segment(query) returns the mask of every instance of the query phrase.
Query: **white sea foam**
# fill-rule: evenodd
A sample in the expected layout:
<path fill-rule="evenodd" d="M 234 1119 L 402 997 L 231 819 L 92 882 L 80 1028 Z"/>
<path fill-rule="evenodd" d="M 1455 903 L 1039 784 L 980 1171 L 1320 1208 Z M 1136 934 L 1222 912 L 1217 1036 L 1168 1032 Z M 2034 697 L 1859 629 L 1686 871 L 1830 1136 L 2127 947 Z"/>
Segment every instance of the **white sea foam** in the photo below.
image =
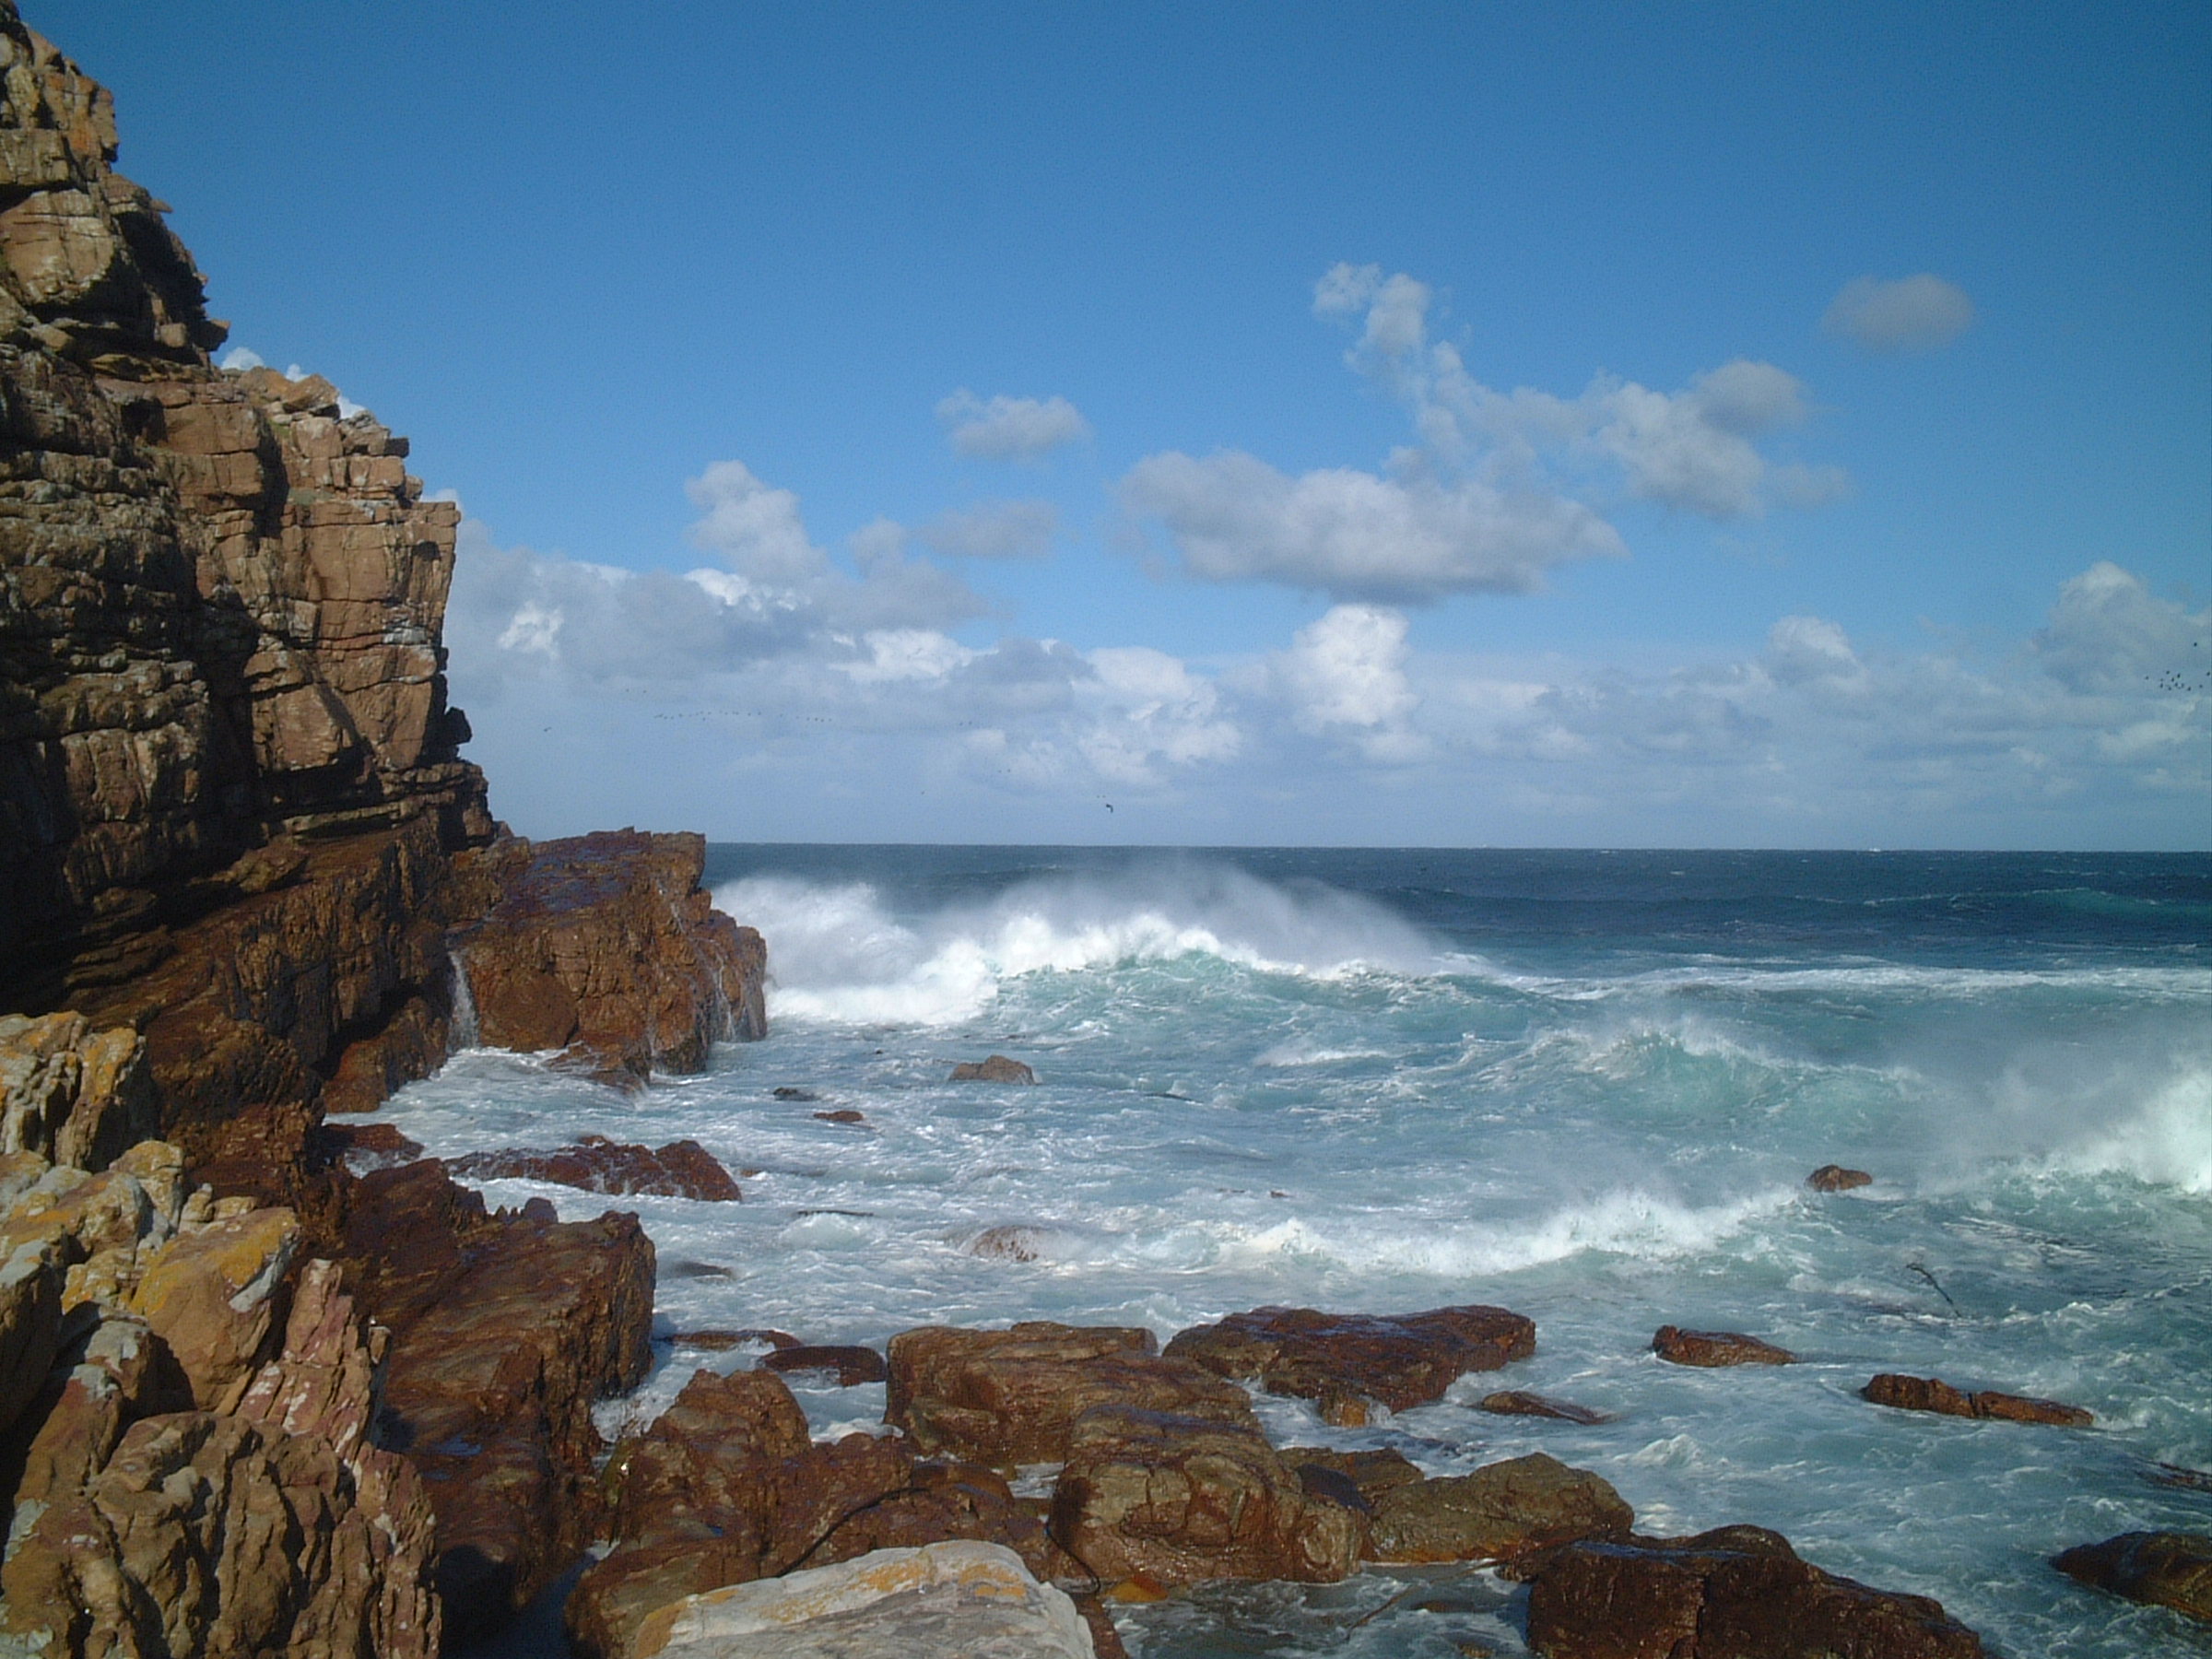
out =
<path fill-rule="evenodd" d="M 2079 1174 L 2115 1173 L 2129 1175 L 2150 1184 L 2173 1186 L 2192 1194 L 2212 1194 L 2212 1068 L 2201 1065 L 2173 1076 L 2154 1090 L 2139 1111 L 2079 1144 L 2052 1157 L 2048 1166 L 2054 1171 Z"/>
<path fill-rule="evenodd" d="M 749 877 L 717 889 L 717 906 L 759 928 L 771 944 L 770 1002 L 773 1015 L 805 1021 L 895 1025 L 947 1025 L 971 1018 L 994 999 L 1006 980 L 1203 955 L 1254 971 L 1330 978 L 1368 969 L 1423 974 L 1438 967 L 1438 952 L 1420 933 L 1377 904 L 1327 888 L 1288 888 L 1229 869 L 1198 867 L 1146 872 L 1122 880 L 1066 878 L 1028 882 L 986 903 L 903 921 L 889 912 L 876 888 L 864 883 L 826 886 L 782 876 Z"/>

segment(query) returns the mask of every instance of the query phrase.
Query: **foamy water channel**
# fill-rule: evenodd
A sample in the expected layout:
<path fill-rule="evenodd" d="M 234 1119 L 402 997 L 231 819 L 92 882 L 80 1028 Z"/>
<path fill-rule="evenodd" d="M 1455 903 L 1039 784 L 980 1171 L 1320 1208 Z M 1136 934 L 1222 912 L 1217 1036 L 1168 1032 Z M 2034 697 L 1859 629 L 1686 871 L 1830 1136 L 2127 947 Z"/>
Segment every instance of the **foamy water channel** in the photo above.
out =
<path fill-rule="evenodd" d="M 773 1325 L 812 1341 L 878 1345 L 907 1325 L 1043 1317 L 1177 1328 L 1267 1301 L 1376 1312 L 1495 1300 L 1537 1321 L 1536 1358 L 1365 1430 L 1328 1430 L 1302 1403 L 1261 1402 L 1277 1442 L 1395 1446 L 1436 1474 L 1541 1449 L 1605 1475 L 1654 1533 L 1746 1522 L 1774 1527 L 1830 1571 L 1937 1597 L 2004 1654 L 2106 1657 L 2206 1651 L 2174 1616 L 2097 1597 L 2046 1567 L 2056 1548 L 2136 1528 L 2212 1529 L 2212 1496 L 2152 1482 L 2158 1464 L 2212 1468 L 2212 869 L 2204 859 L 1342 853 L 1145 855 L 1035 850 L 715 848 L 718 904 L 770 939 L 771 1039 L 718 1052 L 713 1072 L 623 1098 L 518 1056 L 470 1051 L 386 1109 L 436 1156 L 574 1138 L 697 1139 L 747 1177 L 742 1206 L 631 1199 L 660 1249 L 659 1332 Z M 1453 1653 L 1470 1638 L 1518 1653 L 1521 1594 L 1488 1574 L 1432 1570 L 1467 1606 L 1447 1615 L 1385 1606 L 1406 1581 L 1382 1571 L 1335 1587 L 1223 1586 L 1126 1614 L 1132 1648 L 1147 1655 Z M 2101 1427 L 2077 1432 L 1880 1411 L 1855 1393 L 1877 1371 L 1907 1371 L 2087 1405 Z M 1798 1367 L 1707 1373 L 1664 1366 L 1648 1346 L 1667 1322 L 1752 1331 L 1800 1353 Z M 1486 1416 L 1472 1402 L 1497 1384 L 1541 1390 L 1618 1414 L 1594 1428 Z M 699 1366 L 750 1363 L 661 1344 L 654 1377 L 604 1421 L 650 1418 Z M 876 1425 L 881 1386 L 802 1394 L 818 1434 Z M 1030 1062 L 1038 1088 L 947 1084 L 951 1065 L 998 1051 Z M 525 1182 L 488 1182 L 492 1203 L 547 1196 L 570 1218 L 598 1214 L 606 1200 Z M 1874 1186 L 1836 1197 L 1807 1193 L 1805 1173 L 1832 1160 L 1875 1171 Z M 976 1253 L 980 1234 L 1017 1227 L 1032 1261 Z"/>

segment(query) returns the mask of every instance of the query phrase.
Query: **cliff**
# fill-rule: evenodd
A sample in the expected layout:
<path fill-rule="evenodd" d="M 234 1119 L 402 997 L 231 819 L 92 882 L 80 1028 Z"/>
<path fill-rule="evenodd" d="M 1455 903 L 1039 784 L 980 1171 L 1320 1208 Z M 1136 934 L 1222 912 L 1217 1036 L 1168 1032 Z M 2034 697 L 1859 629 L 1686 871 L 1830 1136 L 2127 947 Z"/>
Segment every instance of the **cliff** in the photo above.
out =
<path fill-rule="evenodd" d="M 0 1651 L 320 1656 L 435 1653 L 441 1631 L 489 1628 L 567 1566 L 590 1535 L 597 1440 L 589 1404 L 641 1377 L 653 1304 L 653 1251 L 631 1216 L 561 1224 L 547 1211 L 490 1212 L 430 1161 L 356 1180 L 336 1159 L 324 1113 L 366 1110 L 441 1063 L 454 1040 L 455 999 L 473 987 L 488 1041 L 570 1051 L 574 1065 L 625 1087 L 703 1065 L 714 1041 L 762 1034 L 760 939 L 713 912 L 700 888 L 701 841 L 629 831 L 533 846 L 494 822 L 442 670 L 458 509 L 424 498 L 402 440 L 319 379 L 218 370 L 202 276 L 152 196 L 120 173 L 111 97 L 0 2 L 0 1517 L 10 1518 L 0 1594 Z"/>

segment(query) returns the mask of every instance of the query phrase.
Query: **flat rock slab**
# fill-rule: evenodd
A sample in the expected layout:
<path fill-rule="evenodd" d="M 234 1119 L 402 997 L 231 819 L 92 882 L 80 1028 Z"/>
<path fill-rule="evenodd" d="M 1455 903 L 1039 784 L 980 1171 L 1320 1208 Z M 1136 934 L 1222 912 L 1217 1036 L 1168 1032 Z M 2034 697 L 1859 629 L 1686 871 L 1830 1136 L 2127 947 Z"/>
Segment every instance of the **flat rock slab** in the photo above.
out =
<path fill-rule="evenodd" d="M 1032 1578 L 1011 1551 L 989 1543 L 960 1541 L 874 1552 L 845 1563 L 695 1595 L 649 1615 L 638 1637 L 636 1659 L 909 1659 L 920 1653 L 937 1659 L 1093 1659 L 1095 1649 L 1088 1625 L 1068 1595 Z"/>
<path fill-rule="evenodd" d="M 1082 1413 L 1096 1406 L 1121 1406 L 1188 1416 L 1256 1430 L 1257 1426 L 1245 1391 L 1186 1359 L 1160 1356 L 1150 1332 L 1140 1327 L 1075 1327 L 1046 1322 L 1026 1322 L 1005 1331 L 929 1326 L 900 1333 L 889 1344 L 886 1420 L 910 1436 L 923 1454 L 950 1453 L 999 1467 L 1066 1461 L 1072 1425 Z"/>
<path fill-rule="evenodd" d="M 1805 1563 L 1780 1534 L 1737 1525 L 1685 1538 L 1641 1538 L 1573 1543 L 1554 1554 L 1535 1574 L 1527 1613 L 1529 1645 L 1548 1659 L 1981 1659 L 1980 1639 L 1928 1597 L 1883 1592 Z"/>
<path fill-rule="evenodd" d="M 1501 1308 L 1469 1304 L 1395 1316 L 1329 1313 L 1308 1309 L 1264 1307 L 1179 1333 L 1166 1347 L 1168 1358 L 1188 1359 L 1229 1379 L 1257 1382 L 1266 1392 L 1312 1399 L 1347 1418 L 1346 1406 L 1371 1399 L 1395 1411 L 1434 1401 L 1463 1373 L 1497 1369 L 1535 1352 L 1535 1331 L 1533 1320 Z"/>
<path fill-rule="evenodd" d="M 1860 1393 L 1868 1402 L 1889 1407 L 1977 1418 L 1988 1418 L 2078 1428 L 2094 1427 L 2095 1418 L 2089 1410 L 2060 1402 L 1993 1391 L 1964 1392 L 1936 1378 L 1923 1378 L 1899 1373 L 1885 1373 L 1875 1376 Z"/>
<path fill-rule="evenodd" d="M 1714 1368 L 1747 1365 L 1784 1365 L 1796 1362 L 1793 1352 L 1746 1334 L 1733 1332 L 1689 1330 L 1669 1324 L 1659 1328 L 1653 1340 L 1653 1351 L 1663 1360 L 1684 1366 Z"/>
<path fill-rule="evenodd" d="M 1368 1557 L 1378 1561 L 1412 1563 L 1476 1560 L 1512 1563 L 1581 1538 L 1626 1535 L 1633 1523 L 1633 1511 L 1604 1478 L 1539 1453 L 1486 1466 L 1466 1476 L 1426 1479 L 1394 1486 L 1376 1498 Z"/>
<path fill-rule="evenodd" d="M 444 1161 L 451 1172 L 472 1180 L 529 1179 L 609 1195 L 653 1194 L 708 1201 L 739 1201 L 742 1192 L 725 1167 L 695 1140 L 680 1139 L 656 1148 L 612 1141 L 603 1136 L 586 1134 L 575 1143 L 556 1149 L 515 1148 L 476 1153 Z"/>
<path fill-rule="evenodd" d="M 2134 1532 L 2066 1550 L 2053 1560 L 2055 1567 L 2081 1583 L 2135 1601 L 2168 1607 L 2212 1625 L 2212 1537 L 2178 1532 Z"/>

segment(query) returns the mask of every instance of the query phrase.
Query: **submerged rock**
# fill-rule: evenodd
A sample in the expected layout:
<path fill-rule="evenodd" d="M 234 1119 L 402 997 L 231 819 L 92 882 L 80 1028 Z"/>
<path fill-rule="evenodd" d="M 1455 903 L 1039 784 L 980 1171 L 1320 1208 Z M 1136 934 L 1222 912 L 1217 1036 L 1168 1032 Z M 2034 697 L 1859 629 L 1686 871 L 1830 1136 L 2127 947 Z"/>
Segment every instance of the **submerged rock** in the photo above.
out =
<path fill-rule="evenodd" d="M 1899 1373 L 1882 1373 L 1873 1378 L 1860 1393 L 1871 1403 L 1889 1407 L 1977 1418 L 1991 1418 L 2067 1427 L 2093 1427 L 2095 1415 L 2084 1408 L 2049 1400 L 1991 1391 L 1966 1393 L 1936 1378 L 1923 1378 Z"/>
<path fill-rule="evenodd" d="M 780 1373 L 803 1372 L 828 1372 L 833 1374 L 841 1386 L 854 1386 L 885 1381 L 888 1366 L 883 1355 L 866 1347 L 844 1346 L 780 1345 L 761 1360 L 761 1368 Z"/>
<path fill-rule="evenodd" d="M 1815 1191 L 1825 1193 L 1837 1193 L 1853 1190 L 1872 1184 L 1874 1178 L 1869 1172 L 1830 1163 L 1814 1171 L 1807 1178 L 1806 1184 Z"/>
<path fill-rule="evenodd" d="M 1796 1362 L 1793 1352 L 1743 1333 L 1689 1330 L 1671 1325 L 1661 1326 L 1653 1338 L 1652 1350 L 1663 1360 L 1684 1366 L 1713 1368 L 1745 1365 L 1784 1365 Z"/>
<path fill-rule="evenodd" d="M 1688 1537 L 1579 1541 L 1554 1553 L 1535 1575 L 1528 1606 L 1527 1631 L 1530 1647 L 1551 1659 L 1981 1659 L 1981 1641 L 1929 1597 L 1881 1592 L 1804 1562 L 1782 1535 L 1755 1527 L 1731 1526 Z"/>
<path fill-rule="evenodd" d="M 1011 1551 L 984 1542 L 946 1542 L 915 1548 L 884 1549 L 840 1565 L 811 1570 L 766 1583 L 717 1589 L 655 1611 L 644 1621 L 634 1650 L 638 1659 L 905 1659 L 912 1655 L 1022 1655 L 1024 1659 L 1093 1659 L 1095 1648 L 1082 1616 L 1066 1594 L 1033 1579 Z"/>
<path fill-rule="evenodd" d="M 1477 1409 L 1499 1415 L 1535 1417 L 1563 1420 L 1587 1426 L 1606 1423 L 1615 1419 L 1607 1413 L 1529 1392 L 1517 1390 L 1497 1392 L 1485 1395 L 1477 1404 Z"/>
<path fill-rule="evenodd" d="M 2134 1532 L 2068 1549 L 2053 1559 L 2053 1565 L 2081 1583 L 2135 1601 L 2168 1607 L 2212 1625 L 2212 1536 L 2175 1532 Z"/>
<path fill-rule="evenodd" d="M 994 1054 L 980 1062 L 966 1062 L 956 1065 L 947 1080 L 955 1082 L 974 1081 L 1023 1085 L 1036 1085 L 1038 1079 L 1032 1068 L 1024 1063 L 1001 1054 Z"/>
<path fill-rule="evenodd" d="M 1046 1229 L 1019 1224 L 1000 1224 L 984 1229 L 969 1240 L 962 1248 L 965 1253 L 983 1259 L 1028 1263 L 1039 1259 L 1049 1235 Z"/>
<path fill-rule="evenodd" d="M 473 1180 L 512 1178 L 530 1179 L 609 1195 L 653 1194 L 709 1201 L 739 1202 L 742 1193 L 725 1167 L 695 1140 L 680 1139 L 656 1148 L 614 1142 L 601 1135 L 586 1135 L 570 1146 L 551 1150 L 524 1148 L 482 1152 L 445 1160 L 449 1171 Z"/>
<path fill-rule="evenodd" d="M 1342 1407 L 1368 1398 L 1398 1411 L 1438 1399 L 1453 1381 L 1466 1372 L 1497 1369 L 1535 1352 L 1535 1323 L 1502 1308 L 1468 1304 L 1394 1316 L 1327 1313 L 1307 1309 L 1265 1307 L 1179 1333 L 1165 1348 L 1169 1357 L 1188 1359 L 1225 1377 L 1257 1382 L 1266 1392 L 1313 1399 L 1335 1420 L 1351 1415 Z"/>

